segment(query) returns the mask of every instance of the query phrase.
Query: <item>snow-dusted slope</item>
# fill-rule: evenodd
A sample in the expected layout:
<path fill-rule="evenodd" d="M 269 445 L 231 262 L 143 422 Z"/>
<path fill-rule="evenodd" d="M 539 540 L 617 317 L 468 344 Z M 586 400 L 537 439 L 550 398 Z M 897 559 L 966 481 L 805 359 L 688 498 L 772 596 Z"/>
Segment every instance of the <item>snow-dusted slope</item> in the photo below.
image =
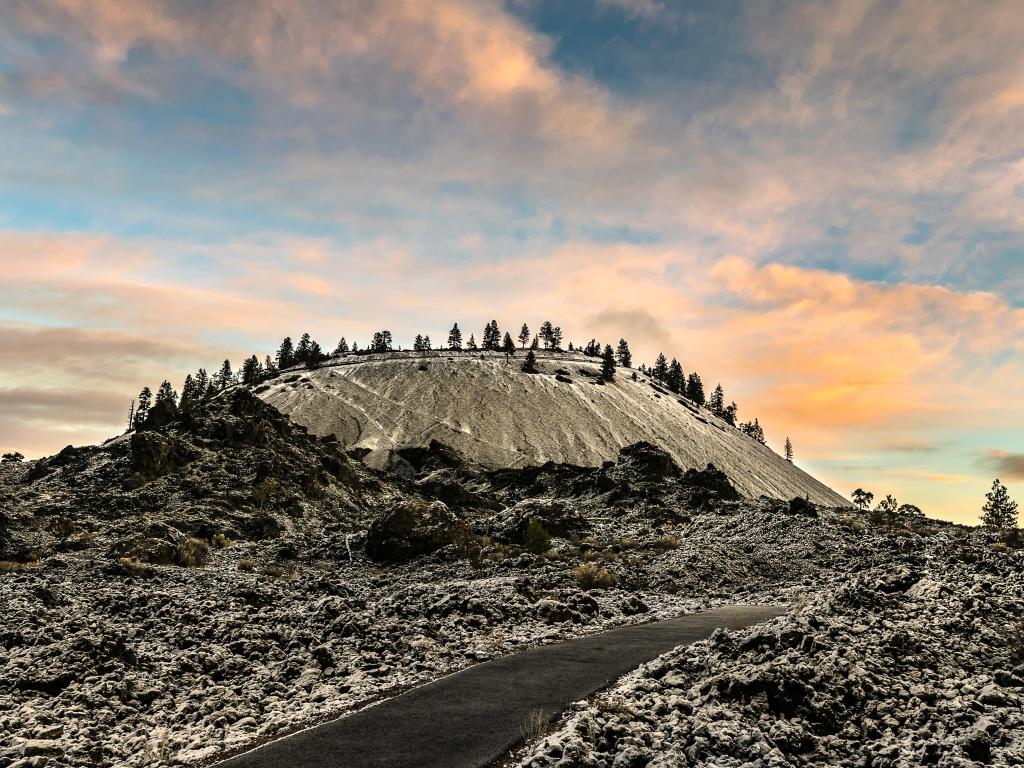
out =
<path fill-rule="evenodd" d="M 682 467 L 703 468 L 709 461 L 725 471 L 738 490 L 749 496 L 766 495 L 781 498 L 805 496 L 816 502 L 835 505 L 847 503 L 840 495 L 770 450 L 714 416 L 656 385 L 641 373 L 634 382 L 628 369 L 619 369 L 615 383 L 600 385 L 594 382 L 600 366 L 592 357 L 538 352 L 538 375 L 521 372 L 522 351 L 508 361 L 503 353 L 397 353 L 345 357 L 315 371 L 289 371 L 256 390 L 260 396 L 317 434 L 335 434 L 346 446 L 372 449 L 364 461 L 379 468 L 388 465 L 391 448 L 426 445 L 433 439 L 454 447 L 472 459 L 492 467 L 513 467 L 552 461 L 594 466 L 615 458 L 621 447 L 643 440 L 663 446 Z M 567 382 L 556 379 L 558 371 L 572 380 Z"/>

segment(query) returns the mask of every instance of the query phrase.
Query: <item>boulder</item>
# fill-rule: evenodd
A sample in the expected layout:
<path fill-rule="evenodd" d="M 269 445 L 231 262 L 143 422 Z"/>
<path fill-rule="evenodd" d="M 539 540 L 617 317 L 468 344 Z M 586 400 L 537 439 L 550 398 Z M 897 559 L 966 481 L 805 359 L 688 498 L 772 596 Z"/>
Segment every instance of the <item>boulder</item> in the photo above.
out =
<path fill-rule="evenodd" d="M 109 552 L 112 557 L 137 559 L 141 562 L 156 565 L 202 565 L 208 553 L 208 546 L 206 542 L 188 537 L 176 528 L 162 523 L 151 523 L 144 532 L 120 539 L 111 546 Z"/>
<path fill-rule="evenodd" d="M 588 530 L 590 526 L 586 519 L 564 501 L 549 499 L 528 499 L 500 512 L 489 519 L 486 532 L 493 538 L 503 542 L 520 544 L 524 543 L 527 530 L 532 520 L 537 521 L 550 535 L 564 538 Z"/>
<path fill-rule="evenodd" d="M 619 453 L 618 462 L 619 470 L 625 470 L 640 480 L 659 480 L 664 478 L 680 476 L 681 472 L 679 467 L 670 455 L 664 450 L 648 442 L 642 441 L 622 448 Z"/>
<path fill-rule="evenodd" d="M 366 552 L 373 560 L 385 562 L 405 562 L 422 555 L 431 553 L 446 546 L 464 541 L 470 534 L 465 522 L 440 501 L 427 502 L 418 500 L 401 501 L 381 514 L 370 524 L 366 540 Z"/>
<path fill-rule="evenodd" d="M 704 470 L 688 469 L 683 475 L 683 480 L 685 484 L 713 491 L 722 499 L 731 500 L 739 499 L 740 495 L 731 483 L 727 475 L 713 464 L 709 463 Z"/>

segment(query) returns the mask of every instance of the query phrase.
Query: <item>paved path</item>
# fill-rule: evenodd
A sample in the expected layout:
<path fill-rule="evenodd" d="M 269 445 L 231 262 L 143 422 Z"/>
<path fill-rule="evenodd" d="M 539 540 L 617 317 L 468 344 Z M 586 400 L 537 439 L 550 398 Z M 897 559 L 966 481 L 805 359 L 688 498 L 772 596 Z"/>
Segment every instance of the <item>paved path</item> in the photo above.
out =
<path fill-rule="evenodd" d="M 273 742 L 220 764 L 218 768 L 480 768 L 498 759 L 520 740 L 520 727 L 529 712 L 538 709 L 554 714 L 600 689 L 645 662 L 679 645 L 705 639 L 718 627 L 739 628 L 760 622 L 784 612 L 780 607 L 730 606 L 665 621 L 620 628 L 560 643 L 532 648 L 506 657 L 483 663 L 414 689 L 359 712 Z"/>

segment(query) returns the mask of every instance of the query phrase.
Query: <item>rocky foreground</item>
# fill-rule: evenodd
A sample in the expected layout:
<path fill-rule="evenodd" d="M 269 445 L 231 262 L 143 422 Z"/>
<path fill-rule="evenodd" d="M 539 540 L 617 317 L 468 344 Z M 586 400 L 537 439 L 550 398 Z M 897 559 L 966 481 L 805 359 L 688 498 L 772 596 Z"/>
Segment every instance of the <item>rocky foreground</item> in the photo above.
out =
<path fill-rule="evenodd" d="M 0 466 L 0 765 L 198 765 L 460 668 L 534 644 L 730 602 L 791 603 L 791 615 L 746 634 L 724 634 L 654 662 L 594 702 L 582 704 L 548 739 L 525 748 L 524 761 L 536 765 L 859 765 L 1011 763 L 1021 757 L 1021 558 L 980 531 L 914 518 L 893 529 L 878 529 L 850 510 L 817 508 L 803 500 L 743 499 L 715 468 L 682 471 L 664 451 L 647 444 L 632 445 L 598 469 L 558 465 L 489 471 L 440 444 L 402 452 L 407 478 L 369 470 L 329 438 L 316 438 L 244 390 L 233 390 L 186 415 L 167 405 L 155 409 L 143 429 L 98 447 L 68 449 L 49 459 Z"/>
<path fill-rule="evenodd" d="M 997 556 L 975 561 L 973 551 L 957 547 L 967 562 L 930 562 L 928 557 L 890 569 L 874 569 L 795 607 L 791 614 L 744 632 L 719 631 L 708 641 L 680 648 L 648 664 L 590 702 L 581 702 L 561 720 L 555 732 L 525 750 L 521 766 L 616 766 L 675 766 L 760 767 L 816 765 L 843 766 L 1024 766 L 1024 560 Z"/>

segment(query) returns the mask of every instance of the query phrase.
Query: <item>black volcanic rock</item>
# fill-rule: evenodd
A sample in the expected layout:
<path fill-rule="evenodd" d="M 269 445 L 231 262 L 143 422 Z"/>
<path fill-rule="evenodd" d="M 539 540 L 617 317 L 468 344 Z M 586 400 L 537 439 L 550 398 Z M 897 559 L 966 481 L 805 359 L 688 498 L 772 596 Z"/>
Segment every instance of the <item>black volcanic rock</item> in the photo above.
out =
<path fill-rule="evenodd" d="M 58 454 L 5 472 L 22 471 L 21 482 L 4 486 L 5 532 L 0 538 L 0 559 L 31 559 L 55 550 L 81 550 L 81 541 L 100 548 L 131 540 L 154 524 L 166 524 L 185 535 L 208 538 L 220 532 L 232 538 L 259 538 L 290 530 L 301 531 L 341 525 L 358 530 L 372 517 L 371 507 L 380 494 L 401 495 L 372 472 L 353 462 L 334 440 L 314 437 L 245 389 L 234 388 L 214 398 L 193 413 L 184 413 L 164 404 L 146 420 L 145 428 L 97 447 L 64 449 Z M 110 548 L 115 555 L 126 548 Z"/>
<path fill-rule="evenodd" d="M 402 502 L 384 512 L 371 523 L 366 538 L 366 552 L 374 560 L 385 562 L 404 562 L 466 539 L 469 535 L 469 530 L 465 522 L 439 501 L 427 502 L 412 500 Z"/>

